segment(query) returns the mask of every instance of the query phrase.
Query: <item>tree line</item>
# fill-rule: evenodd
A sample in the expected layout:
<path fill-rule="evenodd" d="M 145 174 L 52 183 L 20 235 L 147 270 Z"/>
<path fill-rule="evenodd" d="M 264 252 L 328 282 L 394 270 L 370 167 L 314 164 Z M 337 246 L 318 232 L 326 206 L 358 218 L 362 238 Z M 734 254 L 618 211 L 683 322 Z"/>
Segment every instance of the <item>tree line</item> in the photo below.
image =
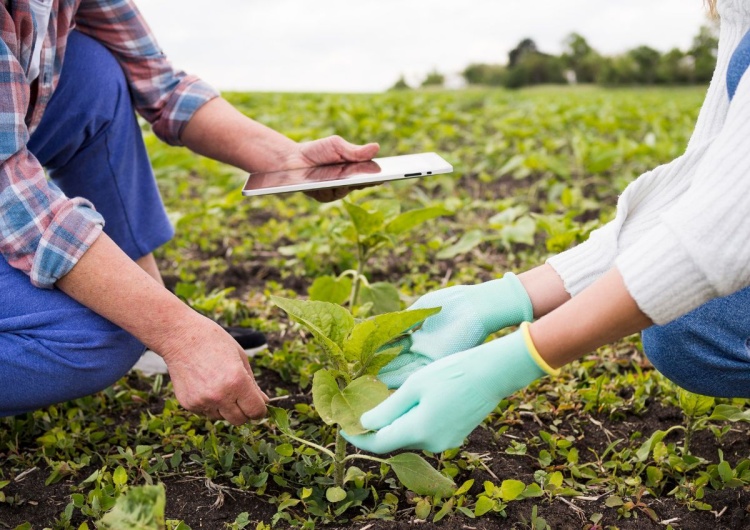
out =
<path fill-rule="evenodd" d="M 466 67 L 461 74 L 469 85 L 499 86 L 513 88 L 542 84 L 585 83 L 613 86 L 626 85 L 679 85 L 706 84 L 710 81 L 715 64 L 718 41 L 715 30 L 703 25 L 693 40 L 690 48 L 686 50 L 676 48 L 664 53 L 648 46 L 639 46 L 619 55 L 605 56 L 593 48 L 581 34 L 573 33 L 565 39 L 562 55 L 553 55 L 540 51 L 534 41 L 529 38 L 524 39 L 509 53 L 506 64 L 475 63 Z M 435 70 L 422 81 L 421 86 L 426 87 L 444 86 L 445 78 L 443 74 Z M 403 77 L 392 88 L 399 89 L 410 88 Z"/>

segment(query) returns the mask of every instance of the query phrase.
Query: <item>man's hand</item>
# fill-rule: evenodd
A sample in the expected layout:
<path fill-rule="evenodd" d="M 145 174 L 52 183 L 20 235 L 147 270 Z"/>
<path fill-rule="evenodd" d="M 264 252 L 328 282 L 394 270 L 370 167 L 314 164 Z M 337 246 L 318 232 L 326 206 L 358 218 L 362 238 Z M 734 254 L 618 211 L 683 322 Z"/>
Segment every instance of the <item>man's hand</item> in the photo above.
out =
<path fill-rule="evenodd" d="M 181 330 L 170 332 L 173 336 L 165 342 L 165 347 L 159 353 L 165 358 L 177 399 L 186 409 L 216 420 L 224 419 L 235 425 L 241 425 L 252 419 L 259 419 L 265 415 L 268 398 L 260 389 L 255 381 L 246 354 L 233 338 L 217 324 L 196 313 L 194 318 Z"/>
<path fill-rule="evenodd" d="M 297 164 L 302 164 L 295 167 L 306 167 L 351 162 L 362 162 L 370 160 L 379 152 L 379 145 L 375 143 L 358 146 L 350 143 L 339 136 L 332 136 L 323 139 L 297 144 L 297 151 L 291 155 L 287 163 L 293 168 Z M 360 187 L 353 188 L 349 187 L 339 187 L 308 192 L 306 194 L 320 202 L 329 202 L 343 198 L 351 191 Z"/>
<path fill-rule="evenodd" d="M 420 449 L 439 452 L 458 446 L 494 409 L 502 399 L 548 373 L 556 373 L 538 356 L 528 333 L 528 324 L 523 324 L 522 329 L 502 338 L 436 361 L 408 378 L 401 388 L 378 406 L 362 415 L 361 420 L 363 427 L 378 431 L 372 434 L 353 436 L 344 435 L 349 442 L 362 449 L 377 453 L 385 453 L 401 449 Z"/>

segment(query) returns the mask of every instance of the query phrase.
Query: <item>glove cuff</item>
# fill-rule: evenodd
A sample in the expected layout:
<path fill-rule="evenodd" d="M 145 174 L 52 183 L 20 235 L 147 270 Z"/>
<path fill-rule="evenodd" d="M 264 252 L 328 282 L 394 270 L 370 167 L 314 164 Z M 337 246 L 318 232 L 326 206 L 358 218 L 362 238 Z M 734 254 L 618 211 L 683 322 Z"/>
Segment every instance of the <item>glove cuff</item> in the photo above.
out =
<path fill-rule="evenodd" d="M 533 321 L 533 309 L 531 301 L 522 284 L 515 274 L 508 272 L 502 278 L 471 287 L 468 296 L 473 305 L 486 332 L 490 334 L 510 326 L 514 326 L 526 321 Z"/>
<path fill-rule="evenodd" d="M 531 358 L 539 367 L 542 370 L 548 375 L 556 376 L 560 374 L 560 369 L 554 369 L 542 358 L 534 344 L 529 330 L 530 326 L 528 322 L 523 322 L 520 326 L 520 331 L 523 337 L 526 347 Z"/>

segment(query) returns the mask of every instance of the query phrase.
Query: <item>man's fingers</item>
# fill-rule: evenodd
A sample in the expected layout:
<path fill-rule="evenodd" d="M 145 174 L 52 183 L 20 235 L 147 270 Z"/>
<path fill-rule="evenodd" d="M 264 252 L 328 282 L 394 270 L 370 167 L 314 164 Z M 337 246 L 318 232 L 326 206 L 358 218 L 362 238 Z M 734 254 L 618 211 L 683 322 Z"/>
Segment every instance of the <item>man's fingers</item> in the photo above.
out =
<path fill-rule="evenodd" d="M 418 404 L 419 396 L 412 386 L 406 384 L 385 400 L 376 407 L 369 411 L 363 414 L 360 420 L 363 427 L 369 430 L 376 430 L 381 429 L 392 423 L 411 409 Z"/>
<path fill-rule="evenodd" d="M 229 404 L 223 406 L 219 411 L 222 417 L 234 425 L 238 426 L 243 424 L 247 422 L 249 418 L 246 415 L 241 409 L 237 403 Z"/>
<path fill-rule="evenodd" d="M 340 155 L 347 161 L 366 161 L 371 159 L 376 155 L 380 148 L 379 144 L 375 143 L 370 143 L 363 146 L 354 145 L 341 138 L 337 138 L 335 146 Z"/>

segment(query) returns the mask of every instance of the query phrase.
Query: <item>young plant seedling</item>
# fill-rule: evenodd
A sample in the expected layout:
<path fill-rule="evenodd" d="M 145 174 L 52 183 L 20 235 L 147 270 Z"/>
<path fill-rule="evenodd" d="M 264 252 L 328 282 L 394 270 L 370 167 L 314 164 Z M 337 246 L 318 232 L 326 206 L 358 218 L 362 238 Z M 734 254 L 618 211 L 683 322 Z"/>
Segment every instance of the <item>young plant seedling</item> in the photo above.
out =
<path fill-rule="evenodd" d="M 368 260 L 380 249 L 394 245 L 397 237 L 417 227 L 427 221 L 453 212 L 442 206 L 428 207 L 402 212 L 398 201 L 390 200 L 375 200 L 356 205 L 344 200 L 343 204 L 353 223 L 342 234 L 347 241 L 355 246 L 357 259 L 356 269 L 347 270 L 337 277 L 323 276 L 316 279 L 310 289 L 310 296 L 312 300 L 331 302 L 341 304 L 348 303 L 349 309 L 358 308 L 358 315 L 375 314 L 396 311 L 400 308 L 400 300 L 398 292 L 392 284 L 385 282 L 368 283 L 365 273 L 365 268 Z"/>
<path fill-rule="evenodd" d="M 341 434 L 341 430 L 353 435 L 367 433 L 358 420 L 363 413 L 373 408 L 388 397 L 389 389 L 375 377 L 377 372 L 400 353 L 400 347 L 394 344 L 428 317 L 439 312 L 440 308 L 409 310 L 383 314 L 369 319 L 357 322 L 348 310 L 338 305 L 326 302 L 293 300 L 273 296 L 272 301 L 309 332 L 325 354 L 329 368 L 317 370 L 313 378 L 313 402 L 322 420 L 336 429 L 335 451 L 297 437 L 290 427 L 287 411 L 270 406 L 269 411 L 280 431 L 300 443 L 309 445 L 330 456 L 333 461 L 335 486 L 327 490 L 328 501 L 335 502 L 347 497 L 343 488 L 347 462 L 357 459 L 370 460 L 389 465 L 404 486 L 420 495 L 449 497 L 456 488 L 451 480 L 434 469 L 420 455 L 405 453 L 385 459 L 355 453 L 347 454 L 347 443 Z"/>

